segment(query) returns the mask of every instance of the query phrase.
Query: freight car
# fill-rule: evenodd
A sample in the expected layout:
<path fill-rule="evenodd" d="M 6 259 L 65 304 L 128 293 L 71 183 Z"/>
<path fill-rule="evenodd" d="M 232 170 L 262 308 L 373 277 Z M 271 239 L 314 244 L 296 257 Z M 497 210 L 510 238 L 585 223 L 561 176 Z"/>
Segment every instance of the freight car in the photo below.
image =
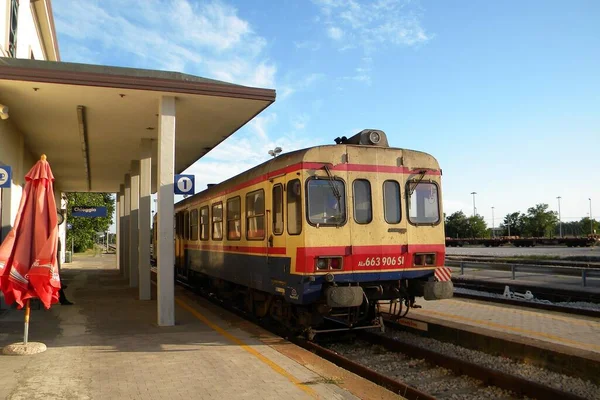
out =
<path fill-rule="evenodd" d="M 190 284 L 208 287 L 220 296 L 238 300 L 257 317 L 271 317 L 292 329 L 307 331 L 310 337 L 324 330 L 339 330 L 382 326 L 381 313 L 405 313 L 415 305 L 415 297 L 424 296 L 425 300 L 452 298 L 453 288 L 448 267 L 444 267 L 445 249 L 441 199 L 441 169 L 433 156 L 422 152 L 389 147 L 385 132 L 378 130 L 364 130 L 350 138 L 335 138 L 336 145 L 317 146 L 284 154 L 175 204 L 175 266 L 177 278 Z"/>

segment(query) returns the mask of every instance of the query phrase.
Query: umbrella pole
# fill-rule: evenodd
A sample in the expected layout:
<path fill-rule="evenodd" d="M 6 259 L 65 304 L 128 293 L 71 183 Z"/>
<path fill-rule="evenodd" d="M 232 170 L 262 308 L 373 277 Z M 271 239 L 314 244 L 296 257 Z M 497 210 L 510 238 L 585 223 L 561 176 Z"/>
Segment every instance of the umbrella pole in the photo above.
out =
<path fill-rule="evenodd" d="M 26 301 L 25 315 L 24 330 L 24 345 L 27 345 L 28 341 L 28 330 L 29 326 L 30 310 L 30 301 L 28 298 Z"/>

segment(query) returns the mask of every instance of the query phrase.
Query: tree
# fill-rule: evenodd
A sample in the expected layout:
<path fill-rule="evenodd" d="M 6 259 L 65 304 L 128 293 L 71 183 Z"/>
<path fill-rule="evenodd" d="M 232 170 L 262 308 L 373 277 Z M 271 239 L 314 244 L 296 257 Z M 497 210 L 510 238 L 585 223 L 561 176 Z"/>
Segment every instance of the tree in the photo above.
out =
<path fill-rule="evenodd" d="M 533 237 L 541 237 L 550 236 L 554 231 L 555 226 L 558 222 L 558 217 L 556 212 L 552 211 L 548 211 L 548 204 L 537 204 L 536 206 L 528 209 L 527 215 L 523 218 L 524 222 L 524 234 Z"/>
<path fill-rule="evenodd" d="M 479 215 L 469 217 L 467 220 L 468 222 L 468 233 L 470 237 L 476 238 L 480 238 L 487 237 L 488 235 L 487 225 L 483 217 Z"/>
<path fill-rule="evenodd" d="M 469 226 L 467 218 L 462 211 L 458 211 L 445 218 L 445 231 L 447 237 L 456 238 L 464 238 L 468 236 L 468 226 Z"/>
<path fill-rule="evenodd" d="M 600 233 L 600 222 L 596 221 L 597 220 L 592 220 L 592 225 L 594 226 L 591 226 L 589 217 L 583 217 L 579 223 L 581 227 L 581 230 L 583 235 L 587 235 L 596 233 L 596 234 Z M 590 232 L 590 228 L 592 228 L 592 232 Z"/>
<path fill-rule="evenodd" d="M 84 251 L 92 247 L 99 232 L 106 232 L 113 222 L 112 216 L 115 209 L 115 201 L 112 195 L 108 193 L 70 193 L 66 195 L 68 200 L 67 217 L 67 223 L 71 224 L 71 229 L 67 229 L 67 244 L 70 244 L 72 239 L 74 248 L 76 252 Z M 99 206 L 107 208 L 107 217 L 97 217 L 93 218 L 83 217 L 72 217 L 71 212 L 73 206 Z"/>
<path fill-rule="evenodd" d="M 500 225 L 503 230 L 503 236 L 521 236 L 523 233 L 524 215 L 519 212 L 514 212 L 506 215 L 504 218 L 503 224 Z"/>

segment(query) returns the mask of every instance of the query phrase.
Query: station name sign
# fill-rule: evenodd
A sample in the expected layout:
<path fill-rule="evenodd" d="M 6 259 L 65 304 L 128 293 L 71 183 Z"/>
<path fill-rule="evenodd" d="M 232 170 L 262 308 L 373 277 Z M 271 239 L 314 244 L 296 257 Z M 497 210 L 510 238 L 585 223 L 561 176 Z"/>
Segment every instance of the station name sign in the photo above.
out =
<path fill-rule="evenodd" d="M 76 217 L 107 217 L 107 207 L 85 206 L 73 206 L 72 209 L 71 216 Z"/>

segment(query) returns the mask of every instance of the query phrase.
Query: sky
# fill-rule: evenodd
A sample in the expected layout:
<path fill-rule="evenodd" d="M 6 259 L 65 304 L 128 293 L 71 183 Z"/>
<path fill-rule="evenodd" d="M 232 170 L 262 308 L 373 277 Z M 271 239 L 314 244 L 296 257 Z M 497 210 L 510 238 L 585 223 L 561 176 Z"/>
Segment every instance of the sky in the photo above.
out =
<path fill-rule="evenodd" d="M 442 184 L 444 213 L 459 211 L 473 215 L 473 191 L 478 212 L 488 224 L 498 226 L 506 214 L 544 203 L 557 211 L 559 195 L 562 221 L 573 221 L 589 215 L 591 198 L 593 218 L 600 219 L 600 12 L 600 2 L 583 0 L 571 2 L 547 0 L 514 1 L 338 0 L 258 0 L 250 1 L 150 0 L 52 0 L 62 61 L 177 71 L 244 85 L 276 89 L 276 102 L 186 171 L 196 176 L 196 191 L 205 189 L 207 183 L 217 183 L 269 159 L 268 150 L 280 145 L 284 152 L 317 145 L 332 144 L 335 137 L 348 136 L 367 128 L 384 129 L 392 146 L 424 151 L 436 157 L 443 170 Z"/>

